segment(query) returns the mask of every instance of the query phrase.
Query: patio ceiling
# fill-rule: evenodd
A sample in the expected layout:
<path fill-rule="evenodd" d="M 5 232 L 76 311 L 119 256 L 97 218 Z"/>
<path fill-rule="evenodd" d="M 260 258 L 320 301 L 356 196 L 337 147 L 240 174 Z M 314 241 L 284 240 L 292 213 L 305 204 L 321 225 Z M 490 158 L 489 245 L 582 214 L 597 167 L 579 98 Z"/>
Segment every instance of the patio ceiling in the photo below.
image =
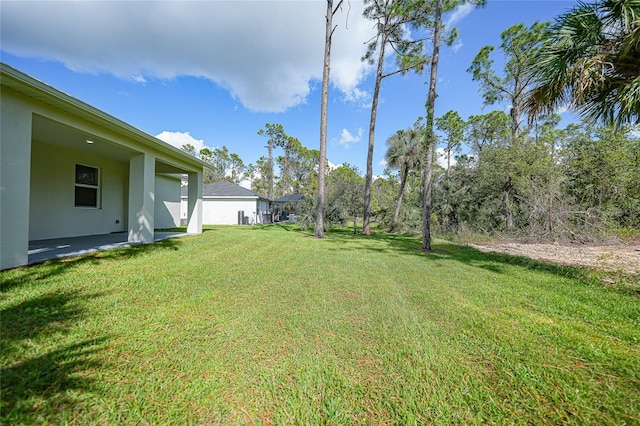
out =
<path fill-rule="evenodd" d="M 32 139 L 38 142 L 61 147 L 91 154 L 124 162 L 128 162 L 134 152 L 117 144 L 75 128 L 38 115 L 34 115 L 32 121 Z M 176 166 L 156 159 L 156 173 L 169 174 L 178 174 L 187 173 L 187 171 Z"/>
<path fill-rule="evenodd" d="M 108 141 L 100 139 L 95 136 L 74 128 L 34 114 L 32 121 L 32 139 L 35 141 L 55 146 L 59 146 L 77 151 L 89 153 L 103 157 L 128 162 L 131 156 L 131 151 Z M 89 144 L 87 140 L 94 142 Z"/>

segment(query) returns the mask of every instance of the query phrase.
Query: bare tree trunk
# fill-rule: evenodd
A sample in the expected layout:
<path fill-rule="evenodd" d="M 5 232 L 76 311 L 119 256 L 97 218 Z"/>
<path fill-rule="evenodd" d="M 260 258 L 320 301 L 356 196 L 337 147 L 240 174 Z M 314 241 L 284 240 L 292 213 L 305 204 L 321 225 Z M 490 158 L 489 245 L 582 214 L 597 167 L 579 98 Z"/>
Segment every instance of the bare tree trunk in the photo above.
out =
<path fill-rule="evenodd" d="M 431 251 L 431 230 L 432 196 L 431 192 L 432 182 L 433 146 L 433 143 L 430 139 L 426 157 L 426 164 L 424 170 L 424 182 L 423 205 L 423 218 L 422 241 L 422 251 Z"/>
<path fill-rule="evenodd" d="M 513 214 L 510 207 L 509 192 L 508 188 L 504 191 L 503 198 L 503 202 L 505 214 L 505 231 L 509 232 L 512 229 L 513 225 Z"/>
<path fill-rule="evenodd" d="M 315 238 L 324 238 L 324 220 L 325 198 L 325 176 L 326 154 L 327 122 L 328 96 L 328 92 L 330 72 L 330 57 L 333 28 L 332 19 L 335 12 L 333 8 L 333 0 L 327 0 L 324 61 L 321 103 L 320 145 L 320 150 L 318 170 L 318 191 L 315 230 Z M 341 0 L 336 9 L 342 4 Z"/>
<path fill-rule="evenodd" d="M 553 201 L 554 195 L 553 180 L 552 178 L 549 179 L 548 198 L 549 196 L 548 206 L 548 230 L 550 233 L 553 229 Z M 551 160 L 552 168 L 555 163 L 555 140 L 552 140 L 551 145 Z"/>
<path fill-rule="evenodd" d="M 268 142 L 268 152 L 267 175 L 268 195 L 269 199 L 274 199 L 274 184 L 273 179 L 274 181 L 273 160 L 273 142 L 271 137 Z"/>
<path fill-rule="evenodd" d="M 434 127 L 435 101 L 436 97 L 437 68 L 439 59 L 440 37 L 442 22 L 442 0 L 436 0 L 436 5 L 434 27 L 433 50 L 432 55 L 429 90 L 427 103 L 426 134 L 428 146 L 424 171 L 423 215 L 422 238 L 422 251 L 431 251 L 431 200 L 433 157 L 435 140 Z"/>
<path fill-rule="evenodd" d="M 380 48 L 376 77 L 372 102 L 369 131 L 369 135 L 367 161 L 367 168 L 365 182 L 363 225 L 363 235 L 371 235 L 370 225 L 371 217 L 371 192 L 373 177 L 373 157 L 375 137 L 375 131 L 377 112 L 379 93 L 382 79 L 383 71 L 385 47 L 387 39 L 387 34 L 383 31 L 381 35 Z"/>
<path fill-rule="evenodd" d="M 409 170 L 408 167 L 405 167 L 402 174 L 398 199 L 397 205 L 395 210 L 393 219 L 390 230 L 392 232 L 396 230 L 399 219 L 400 210 L 402 205 L 403 197 Z"/>

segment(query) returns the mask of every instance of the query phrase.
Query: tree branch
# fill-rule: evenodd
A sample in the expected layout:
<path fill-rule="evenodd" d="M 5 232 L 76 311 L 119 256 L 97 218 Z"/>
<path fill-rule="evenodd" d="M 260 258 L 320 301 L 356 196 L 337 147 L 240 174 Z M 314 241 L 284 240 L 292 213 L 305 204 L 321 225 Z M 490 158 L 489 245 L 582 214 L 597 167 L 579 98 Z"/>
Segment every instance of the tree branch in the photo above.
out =
<path fill-rule="evenodd" d="M 406 72 L 419 67 L 419 66 L 424 65 L 428 63 L 428 59 L 425 59 L 425 60 L 412 65 L 411 66 L 396 70 L 392 72 L 382 75 L 381 78 L 385 78 L 396 74 Z"/>

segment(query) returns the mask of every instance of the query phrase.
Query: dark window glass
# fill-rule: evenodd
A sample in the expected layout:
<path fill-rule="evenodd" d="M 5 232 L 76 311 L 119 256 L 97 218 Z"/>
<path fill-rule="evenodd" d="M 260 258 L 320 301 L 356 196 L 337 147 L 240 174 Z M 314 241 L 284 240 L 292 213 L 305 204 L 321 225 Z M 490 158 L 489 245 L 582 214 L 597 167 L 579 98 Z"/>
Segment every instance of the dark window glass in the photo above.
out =
<path fill-rule="evenodd" d="M 76 164 L 76 176 L 75 180 L 76 184 L 79 184 L 97 186 L 98 184 L 98 169 L 93 167 Z"/>
<path fill-rule="evenodd" d="M 90 207 L 97 207 L 98 193 L 98 188 L 94 188 L 75 186 L 75 206 Z"/>

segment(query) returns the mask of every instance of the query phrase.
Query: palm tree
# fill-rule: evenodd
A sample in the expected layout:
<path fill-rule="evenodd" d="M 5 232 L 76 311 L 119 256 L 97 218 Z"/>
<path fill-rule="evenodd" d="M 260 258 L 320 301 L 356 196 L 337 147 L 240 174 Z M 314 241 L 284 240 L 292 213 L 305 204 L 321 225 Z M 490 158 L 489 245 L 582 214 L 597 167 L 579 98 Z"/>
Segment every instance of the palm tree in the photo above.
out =
<path fill-rule="evenodd" d="M 419 165 L 422 154 L 422 147 L 421 132 L 414 127 L 407 130 L 400 130 L 387 139 L 387 151 L 385 155 L 385 159 L 390 167 L 398 169 L 400 173 L 400 187 L 398 199 L 390 230 L 392 232 L 396 230 L 399 219 L 400 210 L 402 203 L 408 176 L 410 171 L 417 168 Z"/>
<path fill-rule="evenodd" d="M 540 115 L 551 113 L 564 106 L 573 107 L 585 118 L 591 121 L 601 120 L 606 123 L 618 125 L 640 121 L 640 0 L 603 0 L 592 4 L 581 4 L 558 18 L 551 28 L 549 37 L 533 62 L 530 72 L 534 79 L 534 87 L 525 103 L 531 120 Z"/>

